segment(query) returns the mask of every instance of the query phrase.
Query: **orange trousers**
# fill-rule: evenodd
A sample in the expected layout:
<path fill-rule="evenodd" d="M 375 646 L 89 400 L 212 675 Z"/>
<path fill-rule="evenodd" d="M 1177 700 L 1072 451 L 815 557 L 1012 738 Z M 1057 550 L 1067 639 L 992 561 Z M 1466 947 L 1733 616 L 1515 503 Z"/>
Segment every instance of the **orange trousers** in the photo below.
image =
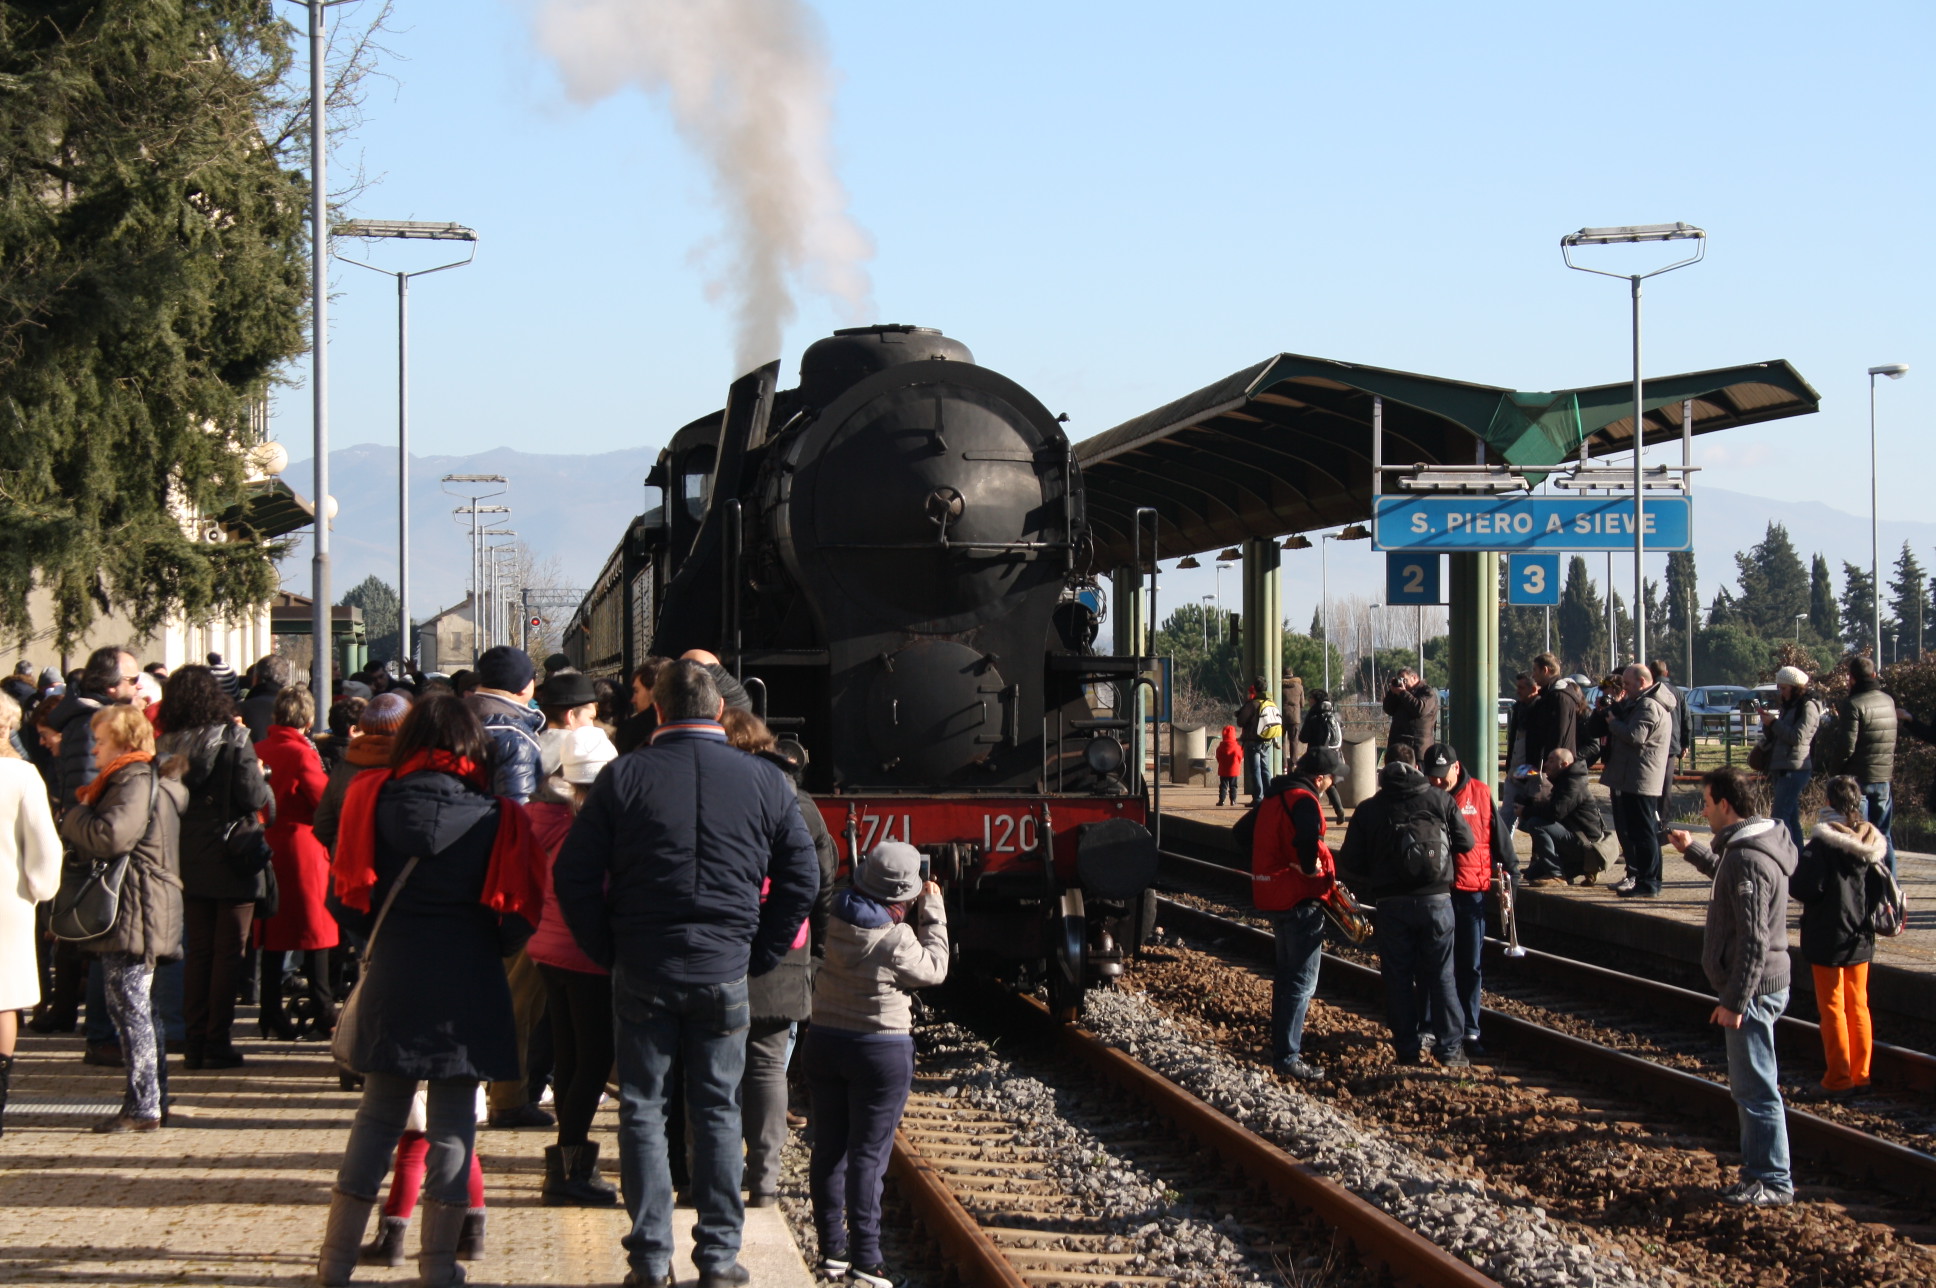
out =
<path fill-rule="evenodd" d="M 1869 1085 L 1872 1048 L 1872 1025 L 1867 1000 L 1868 962 L 1845 967 L 1812 965 L 1827 1070 L 1822 1085 L 1825 1090 L 1837 1091 Z"/>

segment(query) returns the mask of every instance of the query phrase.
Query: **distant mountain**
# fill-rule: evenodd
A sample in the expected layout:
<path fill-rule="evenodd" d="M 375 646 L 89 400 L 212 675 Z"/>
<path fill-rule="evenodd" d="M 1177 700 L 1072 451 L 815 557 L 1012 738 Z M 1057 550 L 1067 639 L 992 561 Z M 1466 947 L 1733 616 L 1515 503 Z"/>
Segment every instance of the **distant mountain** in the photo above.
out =
<path fill-rule="evenodd" d="M 446 474 L 501 474 L 511 480 L 507 494 L 483 502 L 510 506 L 509 515 L 488 516 L 515 530 L 540 562 L 554 558 L 567 585 L 587 587 L 617 542 L 626 522 L 658 498 L 642 484 L 660 449 L 655 445 L 599 455 L 546 455 L 501 448 L 469 456 L 412 458 L 412 614 L 420 618 L 464 598 L 468 574 L 468 523 L 461 529 L 450 511 L 464 502 L 443 492 L 439 479 Z M 1783 523 L 1805 564 L 1818 551 L 1828 559 L 1840 592 L 1842 562 L 1868 567 L 1869 519 L 1819 501 L 1786 501 L 1697 485 L 1695 496 L 1696 559 L 1702 603 L 1709 603 L 1721 585 L 1735 585 L 1734 554 L 1760 542 L 1771 519 Z M 341 510 L 332 531 L 333 597 L 373 573 L 394 586 L 396 578 L 396 459 L 394 447 L 364 444 L 333 452 L 331 482 Z M 1879 526 L 1884 575 L 1906 539 L 1926 568 L 1936 568 L 1936 522 L 1885 520 Z M 1382 558 L 1340 547 L 1332 561 L 1333 594 L 1348 595 L 1382 585 Z M 1319 589 L 1316 560 L 1289 563 L 1287 610 L 1302 630 Z M 280 567 L 285 587 L 300 594 L 310 589 L 309 543 L 306 536 Z M 283 478 L 305 496 L 310 495 L 311 462 L 292 463 Z M 1630 564 L 1616 568 L 1616 582 L 1626 590 Z M 1588 567 L 1598 576 L 1602 560 L 1589 558 Z"/>
<path fill-rule="evenodd" d="M 411 457 L 411 613 L 418 620 L 465 597 L 469 573 L 469 521 L 451 513 L 468 502 L 445 492 L 439 480 L 448 474 L 499 474 L 510 480 L 507 492 L 480 504 L 510 506 L 510 514 L 480 516 L 480 523 L 513 529 L 540 563 L 555 558 L 566 585 L 587 587 L 619 540 L 625 524 L 646 507 L 645 476 L 660 451 L 655 445 L 596 455 L 540 455 L 502 448 L 467 456 Z M 373 573 L 394 587 L 397 577 L 397 463 L 395 446 L 364 444 L 331 452 L 330 485 L 340 509 L 331 530 L 332 598 Z M 285 589 L 304 594 L 310 590 L 311 544 L 307 532 L 279 567 Z M 313 462 L 294 462 L 281 477 L 300 494 L 312 496 Z"/>

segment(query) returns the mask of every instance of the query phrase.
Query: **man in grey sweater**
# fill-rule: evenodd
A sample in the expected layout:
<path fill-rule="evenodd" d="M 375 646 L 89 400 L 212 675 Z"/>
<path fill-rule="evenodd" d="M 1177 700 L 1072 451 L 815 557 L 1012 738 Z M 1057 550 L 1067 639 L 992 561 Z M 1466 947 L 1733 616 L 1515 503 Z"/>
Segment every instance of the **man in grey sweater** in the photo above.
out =
<path fill-rule="evenodd" d="M 1774 1046 L 1774 1027 L 1790 996 L 1790 967 L 1787 945 L 1787 890 L 1798 859 L 1787 829 L 1768 817 L 1767 791 L 1763 780 L 1728 765 L 1703 777 L 1703 813 L 1713 830 L 1713 848 L 1677 828 L 1667 840 L 1712 882 L 1703 943 L 1703 969 L 1719 1001 L 1710 1018 L 1724 1030 L 1731 1093 L 1741 1111 L 1741 1180 L 1722 1194 L 1725 1202 L 1754 1207 L 1784 1206 L 1794 1201 L 1787 1135 Z"/>

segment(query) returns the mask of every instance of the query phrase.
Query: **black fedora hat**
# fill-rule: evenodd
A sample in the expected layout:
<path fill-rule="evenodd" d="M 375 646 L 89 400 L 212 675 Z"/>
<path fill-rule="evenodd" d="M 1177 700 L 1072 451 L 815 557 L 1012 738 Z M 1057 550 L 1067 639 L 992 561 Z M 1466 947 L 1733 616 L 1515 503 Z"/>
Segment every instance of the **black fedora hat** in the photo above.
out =
<path fill-rule="evenodd" d="M 581 672 L 567 671 L 553 675 L 539 687 L 536 696 L 540 707 L 575 707 L 597 702 L 597 694 L 591 679 Z"/>

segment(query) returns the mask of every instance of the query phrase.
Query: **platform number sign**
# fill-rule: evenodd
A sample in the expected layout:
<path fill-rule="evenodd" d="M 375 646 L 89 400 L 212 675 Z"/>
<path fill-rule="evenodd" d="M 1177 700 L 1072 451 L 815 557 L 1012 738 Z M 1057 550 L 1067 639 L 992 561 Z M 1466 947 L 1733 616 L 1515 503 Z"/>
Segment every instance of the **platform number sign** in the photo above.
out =
<path fill-rule="evenodd" d="M 1508 582 L 1508 603 L 1518 606 L 1557 606 L 1560 601 L 1560 556 L 1556 554 L 1524 555 L 1510 555 Z"/>
<path fill-rule="evenodd" d="M 1435 552 L 1406 552 L 1388 553 L 1386 603 L 1393 606 L 1436 605 L 1443 603 L 1441 588 L 1441 556 Z"/>

